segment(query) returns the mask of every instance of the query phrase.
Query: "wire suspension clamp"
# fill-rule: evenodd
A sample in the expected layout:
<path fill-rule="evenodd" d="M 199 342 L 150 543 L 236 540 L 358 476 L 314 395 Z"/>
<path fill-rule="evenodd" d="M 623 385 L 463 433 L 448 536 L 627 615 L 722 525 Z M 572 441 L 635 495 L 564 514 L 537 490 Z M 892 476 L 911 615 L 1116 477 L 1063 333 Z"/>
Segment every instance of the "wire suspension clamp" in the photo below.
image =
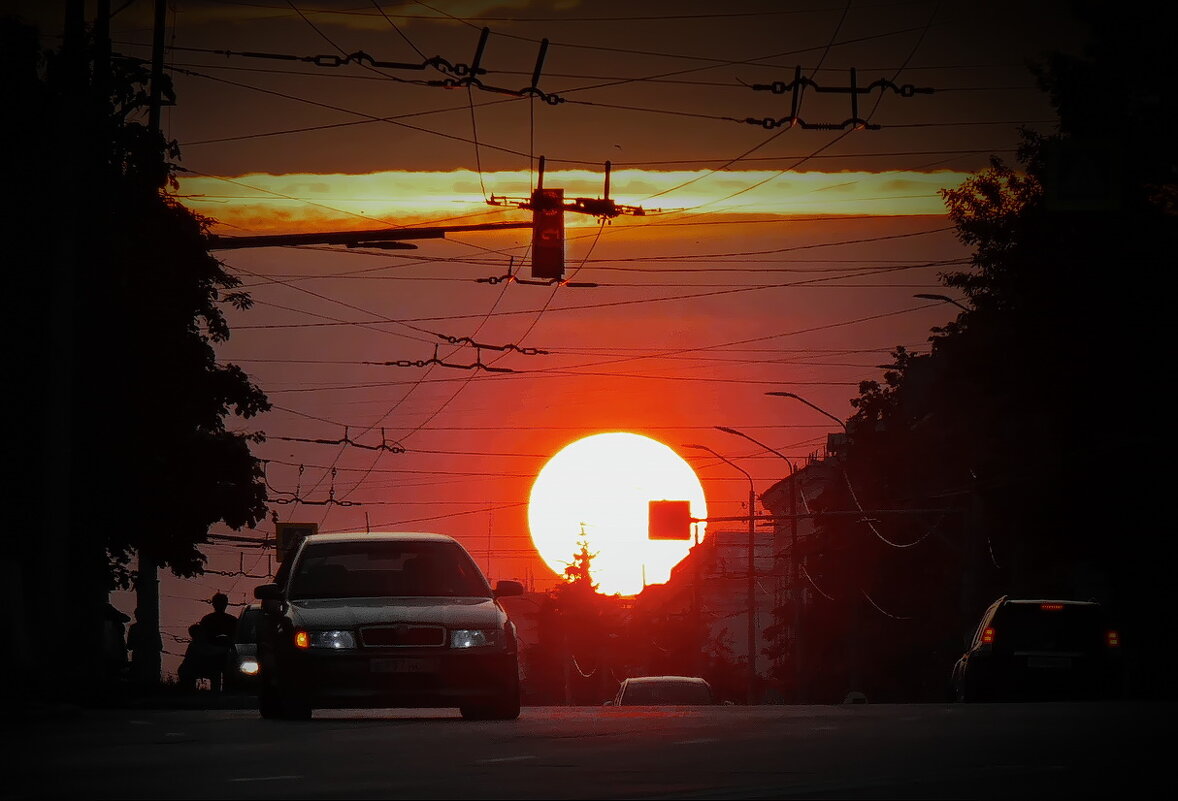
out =
<path fill-rule="evenodd" d="M 766 91 L 776 94 L 792 93 L 790 114 L 782 118 L 745 118 L 745 123 L 762 127 L 769 130 L 782 127 L 816 130 L 843 130 L 850 128 L 857 130 L 879 130 L 882 126 L 870 123 L 859 116 L 859 96 L 889 89 L 902 97 L 911 97 L 917 94 L 931 94 L 935 89 L 928 87 L 918 87 L 912 84 L 898 85 L 887 79 L 879 79 L 862 88 L 858 85 L 856 68 L 850 68 L 850 84 L 846 86 L 822 86 L 809 77 L 803 76 L 801 66 L 796 66 L 793 80 L 789 82 L 777 81 L 766 84 L 754 84 L 750 87 L 755 91 Z M 852 116 L 841 122 L 808 123 L 800 117 L 801 96 L 807 87 L 818 93 L 849 94 Z"/>

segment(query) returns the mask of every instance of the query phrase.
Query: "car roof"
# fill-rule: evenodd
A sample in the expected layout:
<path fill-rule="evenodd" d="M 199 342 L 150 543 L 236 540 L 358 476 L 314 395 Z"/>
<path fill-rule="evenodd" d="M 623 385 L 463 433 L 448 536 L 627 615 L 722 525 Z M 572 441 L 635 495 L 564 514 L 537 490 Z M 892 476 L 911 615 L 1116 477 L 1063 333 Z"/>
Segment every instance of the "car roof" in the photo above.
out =
<path fill-rule="evenodd" d="M 1009 604 L 1024 604 L 1028 605 L 1051 604 L 1059 604 L 1075 606 L 1087 606 L 1091 607 L 1100 606 L 1099 602 L 1091 601 L 1084 601 L 1060 599 L 1043 598 L 1039 599 L 1019 599 L 1005 598 L 1002 603 Z"/>
<path fill-rule="evenodd" d="M 449 535 L 427 532 L 355 532 L 353 533 L 320 533 L 308 535 L 304 539 L 308 543 L 353 542 L 362 541 L 366 542 L 379 541 L 446 542 L 459 542 Z"/>
<path fill-rule="evenodd" d="M 632 677 L 625 679 L 625 682 L 632 683 L 697 683 L 708 684 L 703 678 L 697 677 L 675 676 L 649 676 L 645 677 Z"/>

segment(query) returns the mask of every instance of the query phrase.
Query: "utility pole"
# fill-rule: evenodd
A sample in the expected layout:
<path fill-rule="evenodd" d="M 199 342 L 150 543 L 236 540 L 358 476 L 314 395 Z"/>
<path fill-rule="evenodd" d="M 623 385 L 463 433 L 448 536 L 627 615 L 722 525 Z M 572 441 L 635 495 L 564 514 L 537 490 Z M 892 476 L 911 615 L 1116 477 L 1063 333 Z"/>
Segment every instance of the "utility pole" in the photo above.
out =
<path fill-rule="evenodd" d="M 704 666 L 703 648 L 704 640 L 701 601 L 701 586 L 703 553 L 700 547 L 699 530 L 699 524 L 695 522 L 693 526 L 694 532 L 694 545 L 691 556 L 694 562 L 692 587 L 693 593 L 692 601 L 693 609 L 693 629 L 692 633 L 696 666 L 695 675 L 702 675 Z"/>
<path fill-rule="evenodd" d="M 155 0 L 154 9 L 153 44 L 148 127 L 152 134 L 157 134 L 160 130 L 162 80 L 163 76 L 164 45 L 166 18 L 166 0 Z"/>
<path fill-rule="evenodd" d="M 861 603 L 857 597 L 851 601 L 850 639 L 848 648 L 849 674 L 849 681 L 852 691 L 858 691 L 860 682 L 860 609 Z M 851 441 L 851 432 L 846 421 L 795 393 L 782 391 L 770 391 L 763 394 L 768 396 L 785 397 L 794 399 L 815 410 L 837 423 L 842 428 L 846 443 Z M 852 555 L 851 559 L 855 582 L 859 580 L 861 573 L 856 556 Z M 794 530 L 796 533 L 796 509 L 793 505 L 796 501 L 796 493 L 799 489 L 794 485 L 791 494 L 791 510 L 794 510 Z M 798 556 L 795 550 L 793 562 L 795 581 L 798 567 Z M 855 505 L 861 514 L 867 514 L 855 501 Z M 852 549 L 851 553 L 856 554 L 856 550 Z M 796 535 L 794 539 L 796 545 Z"/>
<path fill-rule="evenodd" d="M 707 451 L 744 475 L 749 482 L 747 515 L 743 519 L 747 520 L 748 530 L 748 550 L 747 571 L 748 575 L 747 600 L 748 625 L 747 630 L 747 673 L 746 702 L 750 705 L 754 703 L 757 679 L 756 666 L 756 608 L 755 593 L 756 587 L 755 564 L 755 531 L 756 517 L 755 513 L 756 495 L 752 476 L 741 467 L 713 449 L 705 445 L 684 443 L 683 447 Z M 726 518 L 709 518 L 708 520 L 695 522 L 717 522 Z"/>
<path fill-rule="evenodd" d="M 154 556 L 141 547 L 138 554 L 138 567 L 135 581 L 137 622 L 141 629 L 148 631 L 153 643 L 159 636 L 160 629 L 158 568 Z M 160 112 L 163 75 L 164 41 L 166 14 L 166 0 L 155 0 L 154 13 L 153 44 L 148 128 L 153 136 L 160 132 Z M 159 684 L 162 668 L 161 653 L 153 647 L 141 647 L 134 655 L 137 670 L 136 677 L 148 687 Z"/>
<path fill-rule="evenodd" d="M 802 639 L 800 630 L 802 598 L 800 584 L 800 555 L 798 551 L 798 527 L 797 498 L 800 488 L 797 484 L 797 475 L 791 464 L 790 491 L 790 541 L 791 563 L 790 600 L 792 608 L 792 670 L 794 674 L 794 693 L 796 701 L 805 703 L 807 694 L 803 688 L 804 676 L 802 665 Z"/>
<path fill-rule="evenodd" d="M 734 428 L 723 426 L 715 426 L 718 430 L 741 437 L 764 449 L 774 453 L 785 461 L 789 468 L 791 543 L 790 549 L 791 563 L 790 603 L 792 607 L 792 617 L 791 632 L 793 640 L 793 646 L 789 651 L 795 678 L 795 694 L 800 683 L 801 669 L 800 664 L 800 607 L 798 545 L 798 531 L 797 494 L 800 490 L 797 485 L 797 471 L 793 462 L 778 450 L 763 443 L 751 436 Z M 750 488 L 750 576 L 752 571 L 753 502 Z M 750 586 L 750 618 L 754 607 L 753 594 Z M 755 672 L 752 677 L 755 681 Z"/>
<path fill-rule="evenodd" d="M 62 455 L 46 461 L 47 473 L 37 487 L 45 528 L 33 540 L 30 565 L 20 576 L 24 597 L 24 619 L 18 631 L 17 652 L 30 655 L 27 667 L 39 680 L 40 687 L 60 688 L 59 682 L 76 683 L 80 681 L 76 642 L 71 649 L 57 638 L 39 639 L 33 632 L 66 630 L 77 621 L 75 568 L 75 528 L 79 515 L 75 495 L 75 440 L 77 428 L 76 360 L 78 241 L 86 217 L 75 210 L 86 208 L 93 186 L 92 159 L 56 159 L 47 177 L 61 186 L 74 186 L 84 193 L 75 204 L 64 204 L 61 212 L 69 223 L 58 227 L 59 234 L 43 244 L 51 253 L 46 353 L 47 407 L 41 419 L 54 422 L 46 428 L 48 452 Z M 64 101 L 56 108 L 55 130 L 58 147 L 78 147 L 81 143 L 78 133 L 87 123 L 88 81 L 85 50 L 85 3 L 80 0 L 66 0 L 61 65 L 63 69 Z M 53 502 L 58 497 L 67 498 L 68 502 Z"/>
<path fill-rule="evenodd" d="M 748 628 L 747 632 L 748 642 L 748 678 L 747 703 L 751 705 L 755 702 L 757 677 L 756 666 L 756 606 L 755 591 L 756 587 L 755 564 L 755 506 L 756 498 L 755 491 L 750 482 L 748 501 L 748 576 L 747 597 Z"/>

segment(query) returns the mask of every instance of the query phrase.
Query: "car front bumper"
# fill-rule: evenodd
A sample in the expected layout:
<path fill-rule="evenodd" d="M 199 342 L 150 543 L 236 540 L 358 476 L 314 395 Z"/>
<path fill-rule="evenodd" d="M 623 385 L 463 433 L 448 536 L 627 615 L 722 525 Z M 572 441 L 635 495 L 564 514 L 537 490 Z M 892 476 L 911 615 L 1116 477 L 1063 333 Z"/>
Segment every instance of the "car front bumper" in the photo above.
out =
<path fill-rule="evenodd" d="M 518 667 L 515 653 L 463 651 L 453 649 L 365 648 L 344 650 L 312 649 L 300 652 L 288 652 L 279 667 L 279 685 L 305 698 L 315 707 L 451 707 L 472 701 L 487 700 L 518 692 Z"/>

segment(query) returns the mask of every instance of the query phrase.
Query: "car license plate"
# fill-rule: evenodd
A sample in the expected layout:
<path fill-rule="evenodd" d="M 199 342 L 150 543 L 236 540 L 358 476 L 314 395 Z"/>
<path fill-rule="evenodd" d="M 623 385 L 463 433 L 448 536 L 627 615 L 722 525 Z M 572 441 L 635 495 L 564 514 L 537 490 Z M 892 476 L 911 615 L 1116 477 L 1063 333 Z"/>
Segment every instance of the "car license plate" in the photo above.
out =
<path fill-rule="evenodd" d="M 1067 657 L 1028 657 L 1028 667 L 1031 668 L 1066 670 L 1072 668 L 1072 660 Z"/>
<path fill-rule="evenodd" d="M 437 659 L 415 658 L 377 658 L 370 661 L 370 668 L 372 672 L 381 673 L 433 673 L 438 671 L 438 663 Z"/>

